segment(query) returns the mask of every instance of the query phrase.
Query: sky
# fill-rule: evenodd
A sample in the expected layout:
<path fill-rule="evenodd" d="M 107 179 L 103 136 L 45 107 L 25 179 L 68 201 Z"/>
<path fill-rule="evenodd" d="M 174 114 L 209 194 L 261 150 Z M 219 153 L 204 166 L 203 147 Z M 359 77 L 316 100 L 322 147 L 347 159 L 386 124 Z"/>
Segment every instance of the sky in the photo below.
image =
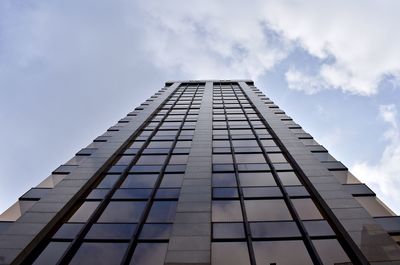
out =
<path fill-rule="evenodd" d="M 0 143 L 0 212 L 6 209 L 31 187 L 35 186 L 55 169 L 162 87 L 167 80 L 201 79 L 253 79 L 258 87 L 308 132 L 338 160 L 344 163 L 356 177 L 367 184 L 390 208 L 400 215 L 400 112 L 400 37 L 398 33 L 400 1 L 368 1 L 337 1 L 255 0 L 248 2 L 231 0 L 171 1 L 85 0 L 1 0 L 0 6 Z"/>

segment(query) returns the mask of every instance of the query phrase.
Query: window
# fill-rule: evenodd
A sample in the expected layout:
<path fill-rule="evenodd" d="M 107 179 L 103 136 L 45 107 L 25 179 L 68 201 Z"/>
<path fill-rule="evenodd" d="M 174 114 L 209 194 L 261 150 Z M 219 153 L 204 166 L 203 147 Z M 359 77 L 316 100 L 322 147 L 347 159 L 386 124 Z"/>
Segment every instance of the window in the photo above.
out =
<path fill-rule="evenodd" d="M 100 217 L 98 221 L 108 223 L 133 223 L 138 222 L 141 215 L 144 209 L 146 202 L 130 201 L 111 201 L 106 208 Z"/>
<path fill-rule="evenodd" d="M 240 202 L 236 200 L 225 200 L 223 201 L 213 201 L 212 204 L 212 221 L 215 222 L 240 222 L 243 220 L 241 206 L 240 207 Z"/>
<path fill-rule="evenodd" d="M 121 188 L 153 188 L 155 184 L 158 177 L 158 175 L 154 174 L 132 174 L 127 176 L 124 182 L 122 183 Z"/>
<path fill-rule="evenodd" d="M 112 198 L 115 199 L 148 199 L 151 193 L 151 189 L 117 189 Z"/>
<path fill-rule="evenodd" d="M 165 188 L 161 189 L 158 189 L 155 196 L 156 199 L 178 199 L 180 193 L 180 189 L 178 188 Z"/>
<path fill-rule="evenodd" d="M 176 201 L 155 201 L 152 206 L 148 217 L 146 222 L 150 223 L 151 222 L 155 223 L 172 222 L 174 221 L 176 211 L 177 203 Z"/>
<path fill-rule="evenodd" d="M 101 202 L 88 201 L 86 202 L 84 202 L 80 207 L 68 221 L 69 222 L 87 222 L 89 218 L 95 210 L 99 204 Z"/>
<path fill-rule="evenodd" d="M 165 155 L 142 155 L 137 162 L 136 165 L 155 165 L 164 164 L 165 161 L 167 156 Z"/>
<path fill-rule="evenodd" d="M 212 249 L 211 250 L 211 263 L 214 265 L 227 265 L 225 264 L 234 265 L 250 265 L 250 261 L 248 252 L 247 243 L 245 242 L 213 242 L 211 245 Z M 264 264 L 263 262 L 259 264 Z"/>
<path fill-rule="evenodd" d="M 237 198 L 239 197 L 237 188 L 213 188 L 213 198 Z"/>
<path fill-rule="evenodd" d="M 130 265 L 164 265 L 165 256 L 167 251 L 168 243 L 138 243 L 137 247 L 136 247 L 130 263 Z"/>
<path fill-rule="evenodd" d="M 245 205 L 247 216 L 249 221 L 269 221 L 288 220 L 292 220 L 290 213 L 284 201 L 279 199 L 274 199 L 272 200 L 245 200 Z"/>
<path fill-rule="evenodd" d="M 336 264 L 345 264 L 349 262 L 350 262 L 350 260 L 339 243 L 336 239 L 325 239 L 321 240 L 314 240 L 312 241 L 323 263 L 331 265 Z"/>
<path fill-rule="evenodd" d="M 250 187 L 248 188 L 243 188 L 243 194 L 245 198 L 264 198 L 262 197 L 273 198 L 281 197 L 283 196 L 279 188 L 277 187 Z"/>
<path fill-rule="evenodd" d="M 213 238 L 216 239 L 240 239 L 245 238 L 244 225 L 243 223 L 214 223 L 213 226 Z"/>
<path fill-rule="evenodd" d="M 335 234 L 334 232 L 327 221 L 325 220 L 313 220 L 311 221 L 304 221 L 303 223 L 308 233 L 311 237 L 322 236 L 334 236 Z"/>
<path fill-rule="evenodd" d="M 272 163 L 287 163 L 287 161 L 283 155 L 282 153 L 269 153 L 268 156 Z"/>
<path fill-rule="evenodd" d="M 266 264 L 289 265 L 295 264 L 298 265 L 309 265 L 313 264 L 311 259 L 303 242 L 299 240 L 294 240 L 290 241 L 254 241 L 253 244 L 256 262 L 258 264 Z M 288 256 L 288 250 L 290 250 L 290 254 Z"/>
<path fill-rule="evenodd" d="M 188 155 L 173 155 L 170 157 L 169 164 L 186 164 L 188 159 Z"/>
<path fill-rule="evenodd" d="M 242 186 L 276 186 L 276 183 L 271 173 L 264 172 L 262 173 L 241 173 L 239 174 L 240 184 Z"/>
<path fill-rule="evenodd" d="M 130 239 L 136 227 L 136 224 L 93 224 L 93 225 L 86 236 L 86 239 Z"/>
<path fill-rule="evenodd" d="M 263 155 L 264 154 L 235 154 L 235 158 L 237 163 L 266 163 L 266 161 Z"/>
<path fill-rule="evenodd" d="M 146 240 L 165 240 L 169 239 L 170 236 L 172 231 L 172 224 L 144 224 L 143 228 L 140 234 L 139 239 Z"/>
<path fill-rule="evenodd" d="M 173 141 L 151 141 L 147 147 L 148 148 L 171 148 L 173 143 Z"/>
<path fill-rule="evenodd" d="M 120 176 L 121 175 L 106 175 L 103 179 L 99 184 L 97 187 L 98 188 L 112 188 L 113 186 L 116 182 Z"/>
<path fill-rule="evenodd" d="M 71 239 L 75 238 L 75 237 L 83 226 L 83 224 L 66 223 L 62 225 L 53 237 L 55 239 Z"/>
<path fill-rule="evenodd" d="M 289 172 L 279 172 L 277 173 L 283 185 L 289 186 L 292 185 L 301 185 L 301 183 L 298 178 L 296 174 L 292 171 L 287 171 Z"/>
<path fill-rule="evenodd" d="M 319 211 L 311 199 L 305 198 L 303 199 L 292 199 L 292 202 L 300 218 L 303 220 L 323 219 L 323 218 Z"/>
<path fill-rule="evenodd" d="M 76 265 L 83 264 L 92 265 L 90 264 L 97 265 L 111 265 L 115 264 L 116 265 L 121 263 L 124 254 L 128 246 L 128 243 L 98 243 L 84 242 L 80 247 L 75 255 L 72 259 L 70 264 Z"/>
<path fill-rule="evenodd" d="M 183 175 L 181 174 L 164 174 L 160 187 L 163 188 L 168 188 L 181 187 L 183 179 Z"/>
<path fill-rule="evenodd" d="M 215 164 L 219 164 L 226 163 L 230 164 L 233 163 L 233 159 L 231 154 L 214 154 L 212 157 L 212 162 Z"/>
<path fill-rule="evenodd" d="M 68 247 L 70 243 L 71 242 L 50 242 L 47 246 L 43 251 L 33 263 L 33 265 L 52 264 L 56 264 Z"/>
<path fill-rule="evenodd" d="M 218 173 L 212 175 L 212 183 L 213 187 L 235 187 L 237 186 L 236 182 L 236 178 L 234 173 Z"/>
<path fill-rule="evenodd" d="M 254 238 L 274 238 L 297 237 L 301 237 L 301 234 L 295 222 L 291 221 L 282 221 L 278 222 L 263 222 L 251 223 L 250 226 L 253 239 Z"/>

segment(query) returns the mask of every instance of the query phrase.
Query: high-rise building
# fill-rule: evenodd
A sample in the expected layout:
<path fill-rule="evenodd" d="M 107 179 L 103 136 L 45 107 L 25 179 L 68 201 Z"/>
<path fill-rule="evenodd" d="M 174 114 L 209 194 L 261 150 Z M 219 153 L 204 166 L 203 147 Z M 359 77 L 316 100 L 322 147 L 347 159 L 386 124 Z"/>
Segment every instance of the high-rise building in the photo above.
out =
<path fill-rule="evenodd" d="M 70 160 L 55 170 L 44 181 L 21 196 L 18 202 L 0 216 L 0 264 L 94 264 L 177 265 L 189 264 L 237 265 L 368 264 L 400 264 L 400 220 L 389 208 L 385 206 L 365 184 L 359 182 L 342 163 L 335 159 L 306 132 L 248 80 L 168 81 L 161 90 L 80 151 Z"/>

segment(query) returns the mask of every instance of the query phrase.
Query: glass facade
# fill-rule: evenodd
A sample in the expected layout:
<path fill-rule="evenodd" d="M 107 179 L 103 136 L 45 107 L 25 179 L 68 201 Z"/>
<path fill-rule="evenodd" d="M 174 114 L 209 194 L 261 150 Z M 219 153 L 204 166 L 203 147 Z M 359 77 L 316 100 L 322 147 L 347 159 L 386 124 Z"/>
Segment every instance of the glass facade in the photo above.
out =
<path fill-rule="evenodd" d="M 148 101 L 79 152 L 75 158 L 59 168 L 42 185 L 32 189 L 21 197 L 20 201 L 27 202 L 26 223 L 33 217 L 32 212 L 50 212 L 49 208 L 65 199 L 68 203 L 54 210 L 58 217 L 44 222 L 47 228 L 39 231 L 34 244 L 21 254 L 9 257 L 17 264 L 153 264 L 241 264 L 257 265 L 314 264 L 369 264 L 369 260 L 394 261 L 400 256 L 395 250 L 396 244 L 390 237 L 398 241 L 400 223 L 389 209 L 383 206 L 370 189 L 359 181 L 308 134 L 248 81 L 193 81 L 189 82 L 171 82 Z M 74 173 L 84 158 L 90 158 L 98 155 L 96 159 L 108 158 L 93 176 L 85 179 L 89 166 L 83 167 L 82 172 Z M 110 141 L 118 133 L 129 136 L 123 141 Z M 110 152 L 101 143 L 118 145 L 116 151 Z M 124 125 L 132 123 L 137 119 L 135 130 L 124 130 Z M 370 246 L 375 246 L 379 251 L 369 253 Z M 73 189 L 69 198 L 63 198 Z"/>

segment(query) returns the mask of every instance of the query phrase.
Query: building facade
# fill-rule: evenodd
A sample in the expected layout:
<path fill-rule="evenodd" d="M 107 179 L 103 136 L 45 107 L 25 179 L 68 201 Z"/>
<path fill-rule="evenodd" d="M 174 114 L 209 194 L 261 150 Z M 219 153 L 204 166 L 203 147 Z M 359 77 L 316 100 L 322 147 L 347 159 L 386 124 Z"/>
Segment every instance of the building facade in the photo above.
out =
<path fill-rule="evenodd" d="M 110 264 L 159 265 L 198 264 L 229 265 L 342 264 L 400 264 L 400 219 L 385 206 L 366 185 L 359 182 L 342 163 L 335 159 L 307 133 L 257 88 L 251 80 L 168 81 L 161 90 L 80 151 L 70 160 L 55 170 L 44 181 L 21 196 L 18 202 L 0 216 L 0 264 Z"/>

